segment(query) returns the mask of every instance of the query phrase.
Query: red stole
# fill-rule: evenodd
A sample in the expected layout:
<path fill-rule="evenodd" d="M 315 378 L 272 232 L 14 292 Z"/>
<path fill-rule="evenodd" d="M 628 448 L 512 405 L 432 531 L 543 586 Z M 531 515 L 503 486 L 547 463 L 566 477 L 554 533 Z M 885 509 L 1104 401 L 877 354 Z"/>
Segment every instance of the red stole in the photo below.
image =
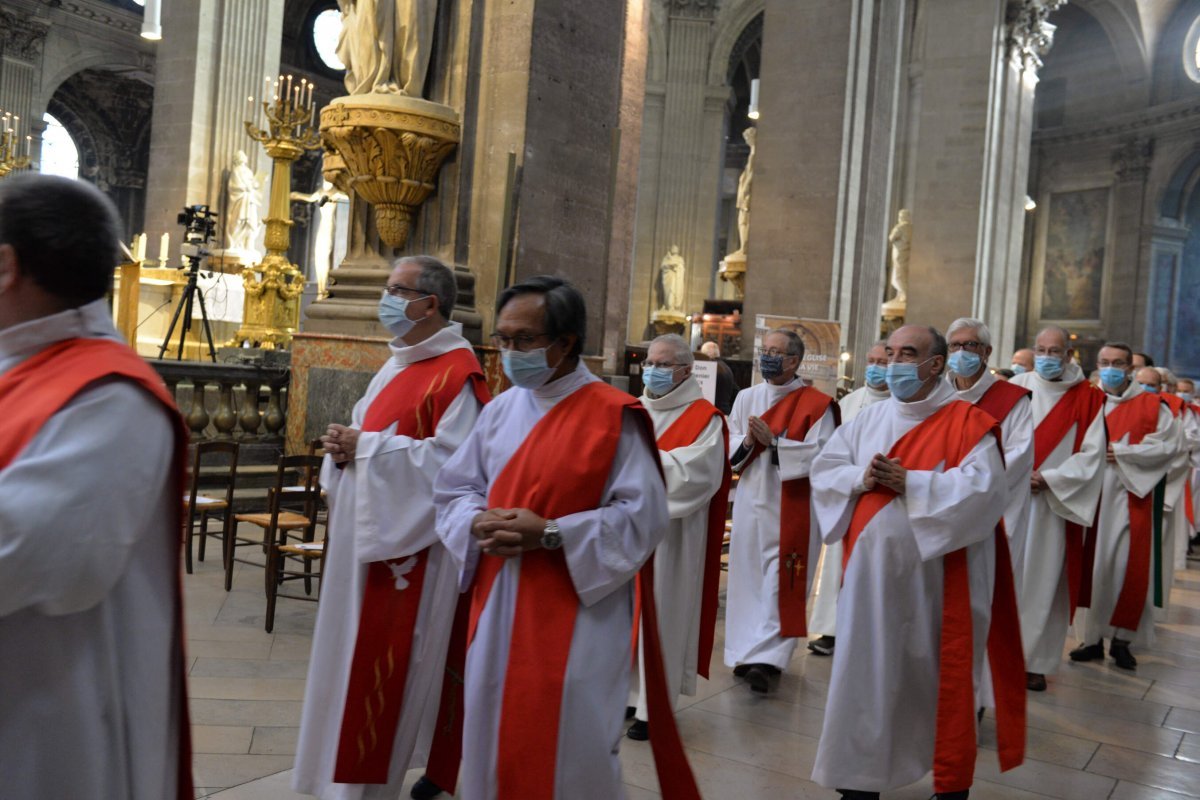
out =
<path fill-rule="evenodd" d="M 1066 391 L 1035 429 L 1035 456 L 1033 470 L 1040 470 L 1048 456 L 1054 451 L 1073 426 L 1075 430 L 1072 454 L 1078 453 L 1086 436 L 1087 430 L 1104 406 L 1105 396 L 1103 391 L 1092 386 L 1086 381 L 1081 381 Z M 1094 540 L 1085 552 L 1084 526 L 1072 522 L 1064 521 L 1065 557 L 1069 591 L 1069 619 L 1073 619 L 1077 607 L 1090 605 L 1092 563 L 1094 558 Z"/>
<path fill-rule="evenodd" d="M 778 588 L 781 638 L 807 637 L 806 598 L 811 519 L 810 506 L 810 481 L 808 476 L 782 482 L 780 517 L 780 536 Z M 803 441 L 813 426 L 817 425 L 828 409 L 833 411 L 835 425 L 840 425 L 840 409 L 831 397 L 812 387 L 800 387 L 781 398 L 761 417 L 775 436 L 795 441 Z M 756 443 L 741 469 L 745 470 L 765 449 Z"/>
<path fill-rule="evenodd" d="M 561 704 L 567 664 L 579 603 L 562 550 L 533 549 L 519 556 L 519 578 L 498 731 L 497 797 L 503 800 L 549 800 L 554 797 Z M 633 411 L 649 448 L 654 446 L 652 424 L 637 400 L 601 382 L 592 382 L 573 392 L 541 418 L 491 486 L 488 508 L 528 508 L 547 520 L 598 508 L 615 457 L 625 411 Z M 643 568 L 641 608 L 650 723 L 654 732 L 651 741 L 663 797 L 675 800 L 699 800 L 699 794 L 675 727 L 672 704 L 667 694 L 659 644 L 651 559 Z M 497 576 L 508 560 L 485 554 L 480 557 L 473 588 L 468 640 L 472 639 Z"/>
<path fill-rule="evenodd" d="M 173 497 L 183 497 L 186 480 L 187 429 L 161 379 L 145 361 L 126 345 L 111 340 L 75 338 L 54 343 L 0 376 L 0 472 L 9 466 L 50 419 L 91 384 L 106 378 L 121 378 L 136 384 L 158 400 L 170 418 L 175 435 L 175 453 L 173 461 Z M 176 557 L 175 564 L 177 593 L 173 643 L 180 696 L 177 766 L 177 798 L 189 800 L 193 797 L 189 712 L 187 703 L 182 615 L 182 589 L 179 561 Z M 172 503 L 172 516 L 164 523 L 165 534 L 181 544 L 182 506 Z"/>
<path fill-rule="evenodd" d="M 333 778 L 336 783 L 387 784 L 394 741 L 402 711 L 414 633 L 429 555 L 428 548 L 410 555 L 369 564 L 354 653 L 352 658 Z M 395 435 L 420 439 L 434 437 L 439 420 L 469 382 L 481 405 L 490 399 L 478 361 L 470 349 L 460 348 L 406 366 L 374 399 L 364 415 L 363 432 L 379 432 L 396 423 Z"/>
<path fill-rule="evenodd" d="M 934 792 L 964 791 L 972 785 L 976 755 L 976 730 L 973 664 L 973 631 L 967 557 L 965 547 L 943 556 L 944 579 L 934 763 Z M 1025 698 L 1024 663 L 1009 550 L 1002 519 L 995 530 L 995 583 L 987 648 L 994 684 L 1001 770 L 1009 770 L 1023 762 L 1025 738 Z M 955 468 L 989 433 L 999 438 L 999 427 L 992 417 L 963 400 L 946 404 L 895 442 L 887 457 L 900 460 L 907 470 L 929 471 L 943 463 L 946 470 Z M 879 485 L 858 497 L 844 543 L 844 564 L 848 564 L 858 537 L 877 513 L 897 496 L 890 488 Z"/>
<path fill-rule="evenodd" d="M 715 416 L 721 420 L 725 449 L 724 466 L 721 485 L 709 503 L 702 591 L 697 673 L 707 679 L 714 642 L 718 603 L 721 551 L 723 543 L 732 473 L 728 459 L 728 429 L 724 417 L 718 409 L 706 400 L 700 399 L 693 402 L 687 409 L 657 440 L 658 450 L 667 451 L 693 444 L 701 435 Z"/>
<path fill-rule="evenodd" d="M 997 379 L 982 395 L 975 405 L 986 412 L 999 422 L 1003 423 L 1008 415 L 1022 398 L 1031 397 L 1031 391 L 1012 383 Z"/>
<path fill-rule="evenodd" d="M 1130 527 L 1130 542 L 1125 576 L 1109 625 L 1136 632 L 1144 608 L 1150 581 L 1153 540 L 1154 492 L 1150 491 L 1144 498 L 1127 492 Z M 1144 392 L 1119 404 L 1106 415 L 1106 425 L 1110 442 L 1118 442 L 1127 435 L 1129 445 L 1139 444 L 1145 436 L 1157 430 L 1158 410 L 1163 398 L 1155 393 Z"/>

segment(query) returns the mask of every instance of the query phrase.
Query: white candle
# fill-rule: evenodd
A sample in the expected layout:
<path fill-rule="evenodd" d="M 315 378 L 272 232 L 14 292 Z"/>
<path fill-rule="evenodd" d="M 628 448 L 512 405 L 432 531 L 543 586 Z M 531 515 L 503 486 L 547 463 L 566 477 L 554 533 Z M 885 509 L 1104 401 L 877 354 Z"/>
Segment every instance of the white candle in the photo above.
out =
<path fill-rule="evenodd" d="M 31 153 L 31 135 L 26 135 L 25 152 L 25 156 L 29 157 Z"/>
<path fill-rule="evenodd" d="M 308 90 L 307 103 L 310 107 L 312 104 L 313 90 L 313 84 L 309 82 L 308 86 Z"/>
<path fill-rule="evenodd" d="M 143 262 L 145 257 L 146 233 L 135 234 L 133 251 L 134 261 L 139 262 Z"/>
<path fill-rule="evenodd" d="M 169 233 L 163 233 L 160 242 L 159 265 L 163 266 L 167 263 L 169 248 L 169 244 L 170 238 Z"/>

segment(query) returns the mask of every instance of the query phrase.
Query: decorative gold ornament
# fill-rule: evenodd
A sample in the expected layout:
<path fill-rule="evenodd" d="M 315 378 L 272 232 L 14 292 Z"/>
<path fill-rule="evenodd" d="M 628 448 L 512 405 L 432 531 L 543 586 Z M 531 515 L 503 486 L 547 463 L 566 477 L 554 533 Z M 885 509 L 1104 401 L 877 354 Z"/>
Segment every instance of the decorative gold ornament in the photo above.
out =
<path fill-rule="evenodd" d="M 747 268 L 747 260 L 745 255 L 739 252 L 731 254 L 720 262 L 718 273 L 721 279 L 732 284 L 737 300 L 744 300 L 744 281 Z"/>
<path fill-rule="evenodd" d="M 281 75 L 275 84 L 273 102 L 262 101 L 262 106 L 268 122 L 268 130 L 259 129 L 253 121 L 245 121 L 246 131 L 251 138 L 263 144 L 265 152 L 273 159 L 271 190 L 264 242 L 267 252 L 261 263 L 242 269 L 245 297 L 243 322 L 230 344 L 237 347 L 248 341 L 265 349 L 286 348 L 299 326 L 300 299 L 305 285 L 303 273 L 287 256 L 293 222 L 290 217 L 291 166 L 307 150 L 318 149 L 321 137 L 312 126 L 314 111 L 311 86 L 305 79 L 293 88 L 291 76 L 285 81 Z"/>
<path fill-rule="evenodd" d="M 403 247 L 407 241 L 416 211 L 436 187 L 437 174 L 443 162 L 460 141 L 461 131 L 457 113 L 449 107 L 416 98 L 398 95 L 371 94 L 338 98 L 322 110 L 320 128 L 325 148 L 325 177 L 348 194 L 352 191 L 375 207 L 377 228 L 384 243 L 393 248 Z"/>
<path fill-rule="evenodd" d="M 14 170 L 27 168 L 31 162 L 30 156 L 31 136 L 26 135 L 23 155 L 18 152 L 20 144 L 19 127 L 20 117 L 7 113 L 0 113 L 0 178 L 4 178 Z"/>

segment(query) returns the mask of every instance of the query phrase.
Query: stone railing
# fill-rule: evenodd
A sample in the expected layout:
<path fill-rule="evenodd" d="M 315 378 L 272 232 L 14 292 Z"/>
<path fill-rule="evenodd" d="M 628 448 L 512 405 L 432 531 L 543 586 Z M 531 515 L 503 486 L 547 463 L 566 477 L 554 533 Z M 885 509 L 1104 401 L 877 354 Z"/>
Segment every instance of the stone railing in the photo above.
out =
<path fill-rule="evenodd" d="M 194 441 L 234 439 L 245 442 L 282 442 L 286 424 L 287 393 L 291 370 L 250 365 L 151 359 L 150 363 L 164 380 L 184 415 Z"/>

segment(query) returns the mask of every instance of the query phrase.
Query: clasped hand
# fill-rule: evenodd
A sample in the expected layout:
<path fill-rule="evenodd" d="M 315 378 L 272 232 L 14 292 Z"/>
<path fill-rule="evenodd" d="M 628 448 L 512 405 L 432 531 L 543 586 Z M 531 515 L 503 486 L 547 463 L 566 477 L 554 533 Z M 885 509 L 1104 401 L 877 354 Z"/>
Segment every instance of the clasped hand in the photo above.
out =
<path fill-rule="evenodd" d="M 899 495 L 903 495 L 905 491 L 907 470 L 901 465 L 899 459 L 890 459 L 883 455 L 877 453 L 873 458 L 864 475 L 863 482 L 867 491 L 873 490 L 878 484 L 893 490 Z"/>
<path fill-rule="evenodd" d="M 361 431 L 342 425 L 334 423 L 329 425 L 325 436 L 321 438 L 322 445 L 335 463 L 342 464 L 354 460 L 357 444 Z"/>
<path fill-rule="evenodd" d="M 1047 483 L 1038 470 L 1034 470 L 1031 474 L 1031 491 L 1033 494 L 1037 494 L 1047 488 Z"/>
<path fill-rule="evenodd" d="M 752 445 L 756 443 L 764 447 L 769 447 L 772 443 L 774 436 L 769 426 L 760 418 L 755 416 L 751 416 L 748 421 L 749 429 L 745 444 Z"/>
<path fill-rule="evenodd" d="M 545 530 L 546 520 L 528 509 L 491 509 L 477 514 L 472 522 L 471 532 L 479 541 L 479 545 L 484 553 L 510 559 L 525 551 L 535 549 L 541 546 L 541 539 Z"/>

